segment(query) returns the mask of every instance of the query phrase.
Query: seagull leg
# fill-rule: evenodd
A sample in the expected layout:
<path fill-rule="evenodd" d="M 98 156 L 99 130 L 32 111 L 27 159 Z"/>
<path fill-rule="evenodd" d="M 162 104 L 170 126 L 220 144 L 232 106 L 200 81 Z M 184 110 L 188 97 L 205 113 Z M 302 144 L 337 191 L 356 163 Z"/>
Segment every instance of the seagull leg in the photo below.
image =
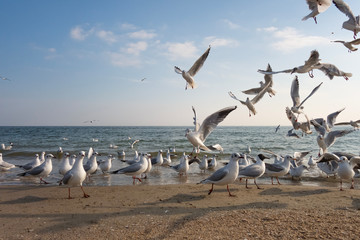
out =
<path fill-rule="evenodd" d="M 313 72 L 313 70 L 310 70 L 308 73 L 311 78 L 313 78 L 314 77 Z"/>
<path fill-rule="evenodd" d="M 342 187 L 342 178 L 340 181 L 340 191 L 344 191 Z"/>
<path fill-rule="evenodd" d="M 354 189 L 354 179 L 352 177 L 352 183 L 350 189 Z"/>
<path fill-rule="evenodd" d="M 83 193 L 83 197 L 86 198 L 90 197 L 90 195 L 86 194 L 85 191 L 84 191 L 82 186 L 80 186 Z M 69 189 L 70 191 L 70 188 Z"/>
<path fill-rule="evenodd" d="M 280 186 L 281 184 L 279 181 L 278 177 L 276 177 L 277 181 L 277 182 Z"/>
<path fill-rule="evenodd" d="M 316 24 L 317 24 L 317 21 L 316 17 L 313 17 Z"/>
<path fill-rule="evenodd" d="M 135 185 L 135 176 L 131 177 L 133 178 L 133 185 Z"/>
<path fill-rule="evenodd" d="M 246 187 L 247 189 L 251 189 L 251 187 L 248 187 L 247 182 L 248 184 L 248 179 L 246 179 Z"/>
<path fill-rule="evenodd" d="M 210 195 L 212 193 L 214 184 L 212 184 L 212 188 L 209 190 L 208 195 Z"/>
<path fill-rule="evenodd" d="M 254 179 L 254 182 L 258 189 L 263 189 L 259 187 L 256 182 L 256 179 Z"/>
<path fill-rule="evenodd" d="M 232 195 L 230 192 L 228 185 L 227 183 L 227 190 L 229 194 L 230 197 L 235 197 L 237 195 Z"/>
<path fill-rule="evenodd" d="M 271 181 L 272 185 L 274 185 L 273 181 L 273 177 L 271 177 Z"/>
<path fill-rule="evenodd" d="M 70 195 L 70 188 L 68 188 L 68 199 L 72 199 Z"/>
<path fill-rule="evenodd" d="M 343 76 L 345 80 L 348 80 L 348 77 L 344 75 L 345 76 Z"/>
<path fill-rule="evenodd" d="M 47 182 L 40 177 L 40 185 L 43 181 L 44 184 L 49 184 L 49 182 Z"/>

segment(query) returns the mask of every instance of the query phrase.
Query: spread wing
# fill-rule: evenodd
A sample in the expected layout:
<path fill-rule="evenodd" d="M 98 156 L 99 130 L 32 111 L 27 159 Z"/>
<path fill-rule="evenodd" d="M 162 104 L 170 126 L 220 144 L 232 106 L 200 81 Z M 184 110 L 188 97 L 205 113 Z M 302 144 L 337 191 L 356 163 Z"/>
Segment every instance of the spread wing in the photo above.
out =
<path fill-rule="evenodd" d="M 334 125 L 336 121 L 337 116 L 346 108 L 342 108 L 341 110 L 335 112 L 328 115 L 327 118 L 327 123 L 330 128 L 332 128 Z"/>
<path fill-rule="evenodd" d="M 348 4 L 347 4 L 342 0 L 333 0 L 334 5 L 352 21 L 355 23 L 356 21 L 356 19 L 350 8 Z"/>
<path fill-rule="evenodd" d="M 337 137 L 341 137 L 354 131 L 355 130 L 339 130 L 337 131 L 332 131 L 328 133 L 325 139 L 325 145 L 326 143 L 327 147 L 329 147 L 333 145 Z"/>
<path fill-rule="evenodd" d="M 191 76 L 194 76 L 200 69 L 203 65 L 209 54 L 210 50 L 211 47 L 209 46 L 208 48 L 203 54 L 193 65 L 188 72 Z"/>
<path fill-rule="evenodd" d="M 253 95 L 257 94 L 258 93 L 262 90 L 262 87 L 256 87 L 258 88 L 253 88 L 243 91 L 242 92 L 246 94 Z"/>
<path fill-rule="evenodd" d="M 262 98 L 267 91 L 270 86 L 271 82 L 269 82 L 255 97 L 250 101 L 254 104 L 255 104 Z"/>
<path fill-rule="evenodd" d="M 259 74 L 260 73 L 269 75 L 281 73 L 290 73 L 294 70 L 293 69 L 289 69 L 278 71 L 270 71 L 258 69 Z"/>
<path fill-rule="evenodd" d="M 197 121 L 197 119 L 196 112 L 194 107 L 192 107 L 192 109 L 194 113 L 194 117 L 193 118 L 194 122 L 193 123 L 195 126 L 195 131 L 198 131 L 200 127 L 200 125 Z"/>
<path fill-rule="evenodd" d="M 317 86 L 312 90 L 312 91 L 301 103 L 298 107 L 302 106 L 305 101 L 309 98 L 319 89 L 323 82 L 322 82 Z"/>
<path fill-rule="evenodd" d="M 230 106 L 232 107 L 227 107 L 220 110 L 212 114 L 205 119 L 201 125 L 199 131 L 200 135 L 200 139 L 203 141 L 205 141 L 205 140 L 210 133 L 216 128 L 216 126 L 226 118 L 228 114 L 237 108 L 237 106 Z"/>
<path fill-rule="evenodd" d="M 309 59 L 306 61 L 305 62 L 304 67 L 307 68 L 319 63 L 320 59 L 319 58 L 319 52 L 317 50 L 313 50 L 310 55 Z"/>

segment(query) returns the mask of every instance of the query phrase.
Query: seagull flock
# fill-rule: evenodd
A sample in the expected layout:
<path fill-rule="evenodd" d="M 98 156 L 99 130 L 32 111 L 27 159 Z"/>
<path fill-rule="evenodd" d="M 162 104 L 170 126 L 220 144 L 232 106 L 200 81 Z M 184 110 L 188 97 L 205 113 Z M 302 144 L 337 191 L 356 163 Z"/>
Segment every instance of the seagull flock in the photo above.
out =
<path fill-rule="evenodd" d="M 164 158 L 161 149 L 153 159 L 149 153 L 135 153 L 134 158 L 130 160 L 125 158 L 125 151 L 118 152 L 120 161 L 126 162 L 128 166 L 111 171 L 113 156 L 109 155 L 106 160 L 98 161 L 99 153 L 90 148 L 87 162 L 83 163 L 86 153 L 82 150 L 76 155 L 64 154 L 59 166 L 59 173 L 64 177 L 59 181 L 59 185 L 68 185 L 68 198 L 71 198 L 70 189 L 79 185 L 85 198 L 90 197 L 85 192 L 82 186 L 83 182 L 100 168 L 103 173 L 116 174 L 123 174 L 131 176 L 134 184 L 142 181 L 153 168 L 158 169 L 162 167 L 168 167 L 178 172 L 179 176 L 186 176 L 192 163 L 198 163 L 200 172 L 205 173 L 209 170 L 214 172 L 202 180 L 198 184 L 212 184 L 208 194 L 212 193 L 215 185 L 226 185 L 229 196 L 234 196 L 229 189 L 229 184 L 234 183 L 237 179 L 246 181 L 245 187 L 249 188 L 247 179 L 253 179 L 256 186 L 260 189 L 255 180 L 265 175 L 271 178 L 271 184 L 274 184 L 274 177 L 280 185 L 279 178 L 289 174 L 294 178 L 301 178 L 304 171 L 317 167 L 324 173 L 337 175 L 340 179 L 340 190 L 343 190 L 342 185 L 343 179 L 352 180 L 351 188 L 354 188 L 355 169 L 360 167 L 360 156 L 351 155 L 344 153 L 335 153 L 329 152 L 329 148 L 334 144 L 336 139 L 359 129 L 360 120 L 336 123 L 336 118 L 345 108 L 336 111 L 325 117 L 311 118 L 305 112 L 305 105 L 314 94 L 319 91 L 323 82 L 314 87 L 312 91 L 301 102 L 299 77 L 295 75 L 291 83 L 290 96 L 292 100 L 292 106 L 285 108 L 286 117 L 291 121 L 292 128 L 288 132 L 288 136 L 300 138 L 296 131 L 301 131 L 301 136 L 313 134 L 312 127 L 317 134 L 317 141 L 319 152 L 317 162 L 312 156 L 306 161 L 304 157 L 309 152 L 297 154 L 281 156 L 264 149 L 271 157 L 261 153 L 254 157 L 245 153 L 232 153 L 228 163 L 217 169 L 216 154 L 209 158 L 205 154 L 201 160 L 197 157 L 201 151 L 211 152 L 216 151 L 224 152 L 222 146 L 218 143 L 210 145 L 205 144 L 206 139 L 214 130 L 237 106 L 226 107 L 211 114 L 200 124 L 198 120 L 196 110 L 192 106 L 194 130 L 186 129 L 185 136 L 194 148 L 188 156 L 184 151 L 177 165 L 173 165 L 171 160 L 174 156 L 168 150 Z M 256 95 L 250 99 L 248 96 L 244 101 L 239 99 L 232 91 L 228 92 L 229 96 L 247 107 L 250 117 L 258 114 L 254 106 L 267 94 L 271 97 L 275 97 L 276 93 L 274 88 L 273 75 L 282 73 L 293 74 L 308 74 L 311 78 L 315 77 L 314 70 L 322 71 L 331 81 L 335 77 L 342 77 L 347 81 L 353 74 L 341 70 L 332 63 L 323 63 L 317 50 L 313 50 L 304 64 L 275 72 L 268 63 L 266 70 L 258 69 L 259 73 L 264 75 L 264 81 L 259 82 L 261 86 L 242 91 L 243 94 Z M 325 11 L 334 4 L 339 10 L 347 16 L 348 20 L 343 23 L 342 27 L 353 32 L 355 40 L 349 41 L 337 40 L 333 42 L 341 43 L 350 51 L 357 51 L 354 45 L 360 45 L 360 39 L 356 39 L 357 34 L 360 30 L 360 23 L 359 16 L 355 16 L 348 5 L 342 0 L 306 0 L 311 12 L 301 20 L 313 19 L 317 25 L 319 14 Z M 22 166 L 18 166 L 5 162 L 0 152 L 0 170 L 6 171 L 17 166 L 25 171 L 17 176 L 34 176 L 39 177 L 41 183 L 47 183 L 43 178 L 47 177 L 52 171 L 52 159 L 55 155 L 42 153 L 40 158 L 37 154 L 35 160 Z M 210 53 L 211 45 L 206 50 L 187 71 L 174 66 L 175 72 L 182 75 L 186 82 L 185 91 L 189 88 L 195 89 L 197 85 L 194 78 L 204 64 Z M 354 129 L 336 130 L 331 130 L 336 125 L 351 125 Z M 11 150 L 13 143 L 8 146 L 2 145 L 3 150 Z M 139 140 L 133 140 L 130 144 L 132 150 Z M 265 162 L 265 159 L 274 157 L 274 163 Z M 91 120 L 86 122 L 92 123 L 99 120 Z M 0 76 L 2 80 L 10 80 L 4 77 Z M 279 131 L 280 125 L 275 130 Z M 305 120 L 301 121 L 302 116 Z"/>

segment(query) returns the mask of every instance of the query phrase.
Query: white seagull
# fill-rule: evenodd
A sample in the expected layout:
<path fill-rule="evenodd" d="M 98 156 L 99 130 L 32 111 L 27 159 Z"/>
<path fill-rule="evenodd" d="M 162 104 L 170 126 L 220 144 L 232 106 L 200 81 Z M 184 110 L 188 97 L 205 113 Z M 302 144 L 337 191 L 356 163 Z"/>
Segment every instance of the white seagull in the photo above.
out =
<path fill-rule="evenodd" d="M 166 153 L 166 157 L 164 158 L 163 159 L 163 164 L 161 165 L 166 166 L 170 166 L 171 162 L 171 154 L 169 148 Z"/>
<path fill-rule="evenodd" d="M 199 149 L 201 149 L 207 151 L 212 151 L 203 143 L 207 140 L 206 139 L 217 126 L 220 122 L 221 122 L 226 118 L 228 114 L 237 108 L 238 107 L 235 106 L 231 107 L 227 107 L 220 110 L 212 114 L 205 119 L 201 125 L 197 122 L 196 112 L 194 107 L 192 107 L 194 114 L 194 118 L 195 131 L 191 131 L 190 129 L 187 129 L 185 135 L 194 148 L 194 150 L 199 151 Z"/>
<path fill-rule="evenodd" d="M 359 49 L 353 46 L 354 45 L 359 45 L 360 43 L 360 38 L 358 39 L 357 39 L 350 41 L 336 40 L 331 42 L 341 43 L 347 48 L 349 52 L 356 51 Z"/>
<path fill-rule="evenodd" d="M 109 154 L 111 155 L 108 155 L 106 160 L 103 160 L 98 163 L 99 168 L 100 168 L 103 173 L 106 173 L 111 169 L 112 165 L 113 155 Z"/>
<path fill-rule="evenodd" d="M 276 179 L 278 184 L 281 185 L 278 178 L 279 177 L 285 176 L 289 171 L 290 169 L 290 161 L 294 158 L 289 155 L 285 155 L 283 163 L 279 164 L 273 164 L 265 163 L 266 171 L 265 169 L 265 174 L 266 174 L 271 177 L 271 181 L 272 185 L 274 185 L 273 180 L 274 176 Z"/>
<path fill-rule="evenodd" d="M 343 122 L 335 123 L 335 125 L 349 125 L 353 127 L 355 128 L 353 129 L 359 129 L 360 127 L 360 120 L 353 121 L 351 120 L 348 122 Z"/>
<path fill-rule="evenodd" d="M 212 159 L 211 160 L 209 164 L 208 162 L 208 169 L 215 169 L 217 165 L 216 155 L 213 155 Z"/>
<path fill-rule="evenodd" d="M 208 47 L 208 48 L 203 54 L 193 65 L 188 71 L 182 70 L 179 67 L 175 66 L 174 68 L 176 73 L 181 74 L 182 74 L 182 76 L 186 81 L 186 85 L 185 89 L 186 91 L 189 85 L 192 89 L 196 88 L 196 86 L 195 82 L 193 78 L 203 65 L 209 54 L 211 46 Z"/>
<path fill-rule="evenodd" d="M 321 13 L 325 11 L 331 6 L 332 2 L 331 0 L 306 0 L 307 3 L 309 8 L 311 11 L 311 13 L 301 19 L 304 21 L 312 17 L 317 25 L 317 21 L 316 16 Z"/>
<path fill-rule="evenodd" d="M 354 189 L 354 174 L 355 176 L 354 167 L 358 164 L 360 164 L 360 156 L 356 156 L 352 157 L 349 161 L 346 156 L 342 156 L 340 157 L 332 153 L 324 153 L 324 155 L 323 156 L 319 158 L 318 162 L 330 161 L 334 160 L 338 162 L 339 166 L 337 172 L 337 173 L 340 178 L 340 191 L 343 191 L 342 184 L 343 179 L 347 179 L 352 181 L 352 183 L 350 189 Z"/>
<path fill-rule="evenodd" d="M 124 168 L 119 169 L 111 172 L 112 174 L 116 174 L 118 173 L 132 176 L 133 180 L 133 184 L 135 184 L 135 180 L 137 179 L 138 181 L 142 182 L 140 178 L 136 176 L 140 175 L 146 171 L 148 167 L 148 160 L 146 154 L 142 153 L 141 152 L 139 162 L 137 162 L 131 165 Z"/>
<path fill-rule="evenodd" d="M 230 97 L 238 101 L 242 104 L 246 106 L 248 106 L 247 107 L 249 111 L 249 117 L 251 117 L 251 114 L 256 115 L 256 113 L 257 113 L 254 105 L 263 97 L 270 85 L 270 83 L 268 83 L 255 97 L 250 100 L 248 96 L 245 101 L 243 101 L 239 99 L 230 91 L 228 93 Z"/>
<path fill-rule="evenodd" d="M 199 169 L 205 173 L 208 167 L 208 162 L 207 155 L 203 155 L 201 162 L 199 164 Z"/>
<path fill-rule="evenodd" d="M 94 173 L 95 173 L 98 167 L 97 161 L 96 158 L 99 154 L 98 152 L 93 152 L 90 158 L 84 166 L 84 170 L 86 171 L 87 175 L 88 176 L 89 176 Z"/>
<path fill-rule="evenodd" d="M 260 87 L 256 88 L 252 88 L 241 92 L 251 95 L 255 95 L 259 93 L 262 89 L 266 87 L 268 83 L 270 83 L 269 88 L 268 86 L 267 91 L 270 97 L 274 96 L 276 93 L 276 91 L 272 89 L 273 83 L 272 74 L 265 74 L 264 77 L 265 83 L 262 81 L 260 81 Z M 272 69 L 269 63 L 266 70 L 266 71 L 271 72 L 272 70 Z"/>
<path fill-rule="evenodd" d="M 325 135 L 325 132 L 330 132 L 334 125 L 335 125 L 337 116 L 346 108 L 343 108 L 339 110 L 329 114 L 330 115 L 327 115 L 326 119 L 322 118 L 316 118 L 312 120 L 311 119 L 311 124 L 315 127 L 316 131 L 323 135 Z"/>
<path fill-rule="evenodd" d="M 39 156 L 39 154 L 35 154 L 35 159 L 32 161 L 24 165 L 16 165 L 16 166 L 25 170 L 29 170 L 35 167 L 40 165 L 41 163 Z"/>
<path fill-rule="evenodd" d="M 348 80 L 349 77 L 352 77 L 352 73 L 347 73 L 342 71 L 335 66 L 335 65 L 327 63 L 320 63 L 316 65 L 316 68 L 320 70 L 325 73 L 326 77 L 327 75 L 331 81 L 334 77 L 335 76 L 340 77 L 344 77 L 345 80 Z"/>
<path fill-rule="evenodd" d="M 163 151 L 161 150 L 159 150 L 156 158 L 152 158 L 151 160 L 152 164 L 152 166 L 161 166 L 163 163 L 163 157 L 162 155 Z"/>
<path fill-rule="evenodd" d="M 1 152 L 0 154 L 0 169 L 1 171 L 5 171 L 10 170 L 10 169 L 15 167 L 15 165 L 7 162 L 3 160 L 3 157 Z"/>
<path fill-rule="evenodd" d="M 44 181 L 43 178 L 47 177 L 51 172 L 53 167 L 52 164 L 52 158 L 56 158 L 51 154 L 47 154 L 45 158 L 45 161 L 40 165 L 30 170 L 23 173 L 18 174 L 18 176 L 25 176 L 29 175 L 36 176 L 40 178 L 40 183 L 44 182 L 42 183 L 48 184 L 48 182 Z"/>
<path fill-rule="evenodd" d="M 83 198 L 88 198 L 89 196 L 90 195 L 86 194 L 82 186 L 83 181 L 85 180 L 87 175 L 86 172 L 83 167 L 83 161 L 85 157 L 85 153 L 86 152 L 82 151 L 78 154 L 78 158 L 76 159 L 72 169 L 65 173 L 65 174 L 59 185 L 63 184 L 68 185 L 68 198 L 71 199 L 70 190 L 71 187 L 81 186 L 80 187 L 83 193 Z"/>
<path fill-rule="evenodd" d="M 314 76 L 312 72 L 313 70 L 320 61 L 322 59 L 319 59 L 319 54 L 317 50 L 313 50 L 310 55 L 310 57 L 306 60 L 304 65 L 301 65 L 297 67 L 291 68 L 293 69 L 288 69 L 280 71 L 272 71 L 260 70 L 259 68 L 258 72 L 264 74 L 269 74 L 288 73 L 292 74 L 295 73 L 308 73 L 311 78 L 315 77 Z"/>
<path fill-rule="evenodd" d="M 337 8 L 349 18 L 347 21 L 343 22 L 342 28 L 352 31 L 354 34 L 354 39 L 355 39 L 357 34 L 360 30 L 360 21 L 359 16 L 355 16 L 351 10 L 348 4 L 347 4 L 342 0 L 333 0 L 333 2 Z"/>
<path fill-rule="evenodd" d="M 5 144 L 3 143 L 1 144 L 2 150 L 6 150 L 7 151 L 12 149 L 13 145 L 13 144 L 11 141 L 9 146 L 5 146 Z"/>
<path fill-rule="evenodd" d="M 263 160 L 269 158 L 262 154 L 258 154 L 256 158 L 256 162 L 253 164 L 249 165 L 246 167 L 240 170 L 239 173 L 238 177 L 241 178 L 245 178 L 246 180 L 246 188 L 251 188 L 247 186 L 248 179 L 254 179 L 254 182 L 258 189 L 262 189 L 257 185 L 256 180 L 256 179 L 262 176 L 265 172 L 265 164 L 263 161 Z"/>
<path fill-rule="evenodd" d="M 180 176 L 185 175 L 187 175 L 187 171 L 189 170 L 189 158 L 184 152 L 181 158 L 180 159 L 179 164 L 171 166 L 170 167 L 179 173 Z"/>
<path fill-rule="evenodd" d="M 229 188 L 228 184 L 230 184 L 234 182 L 237 178 L 238 177 L 239 169 L 238 161 L 241 155 L 237 153 L 233 153 L 230 158 L 230 160 L 228 164 L 214 172 L 212 175 L 205 179 L 200 182 L 202 184 L 212 183 L 212 186 L 208 193 L 209 196 L 211 194 L 213 190 L 214 184 L 219 185 L 227 185 L 227 190 L 229 194 L 229 196 L 236 196 L 231 194 Z"/>
<path fill-rule="evenodd" d="M 319 134 L 317 138 L 317 142 L 320 148 L 323 152 L 324 153 L 326 153 L 328 148 L 330 148 L 335 142 L 338 137 L 341 137 L 346 135 L 354 131 L 353 129 L 351 130 L 340 130 L 332 131 L 326 134 L 326 136 Z"/>
<path fill-rule="evenodd" d="M 62 175 L 66 175 L 64 174 L 72 168 L 72 165 L 70 163 L 70 154 L 66 152 L 64 157 L 60 162 L 59 169 L 59 173 Z"/>

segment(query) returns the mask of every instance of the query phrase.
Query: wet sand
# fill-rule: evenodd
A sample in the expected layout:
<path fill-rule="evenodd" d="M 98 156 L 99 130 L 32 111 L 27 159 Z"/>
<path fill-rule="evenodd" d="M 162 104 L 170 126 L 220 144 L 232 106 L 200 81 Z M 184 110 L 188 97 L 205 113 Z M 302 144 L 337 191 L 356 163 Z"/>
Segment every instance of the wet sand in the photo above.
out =
<path fill-rule="evenodd" d="M 210 185 L 185 184 L 179 185 L 164 185 L 156 186 L 150 185 L 91 187 L 83 187 L 90 197 L 83 198 L 80 188 L 72 188 L 72 199 L 67 199 L 67 188 L 56 186 L 0 186 L 0 239 L 190 239 L 298 239 L 357 239 L 360 234 L 360 189 L 340 191 L 338 187 L 323 187 L 280 185 L 263 185 L 264 189 L 246 189 L 242 182 L 230 185 L 231 191 L 236 197 L 229 197 L 225 186 L 215 186 L 213 194 L 207 195 Z"/>

